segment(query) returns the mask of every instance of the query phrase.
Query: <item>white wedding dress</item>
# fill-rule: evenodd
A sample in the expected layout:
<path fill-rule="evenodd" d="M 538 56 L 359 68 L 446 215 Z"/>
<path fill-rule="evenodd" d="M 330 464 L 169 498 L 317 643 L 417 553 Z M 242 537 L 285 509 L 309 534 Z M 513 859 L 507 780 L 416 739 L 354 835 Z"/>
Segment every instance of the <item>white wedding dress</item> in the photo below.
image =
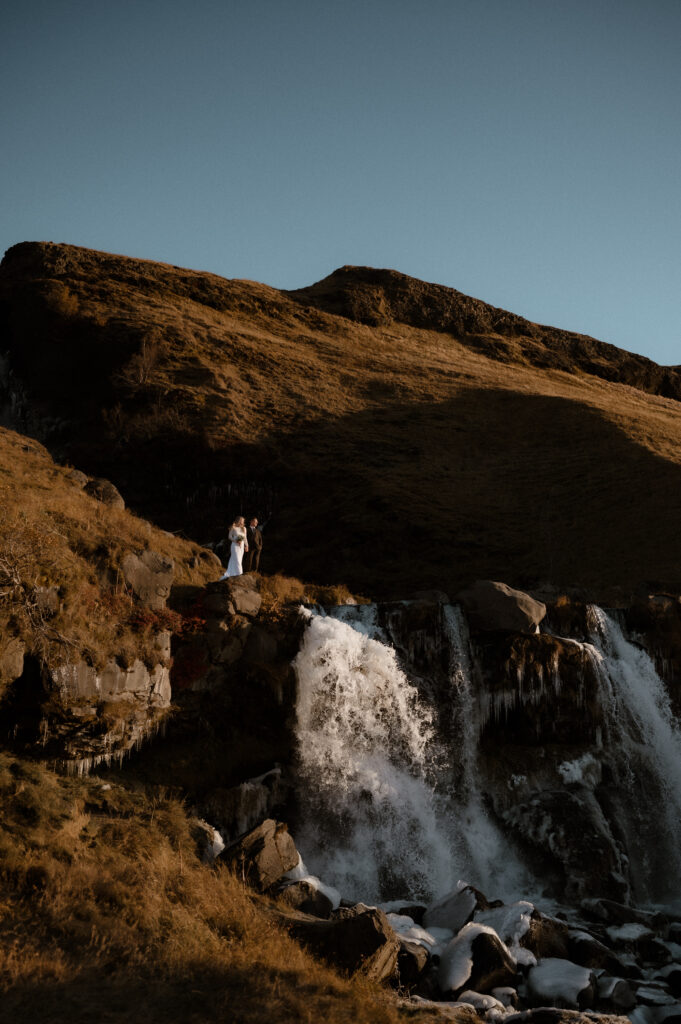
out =
<path fill-rule="evenodd" d="M 246 540 L 246 527 L 232 527 L 229 532 L 229 538 L 231 541 L 231 552 L 226 572 L 223 578 L 241 575 L 243 572 L 242 564 Z"/>

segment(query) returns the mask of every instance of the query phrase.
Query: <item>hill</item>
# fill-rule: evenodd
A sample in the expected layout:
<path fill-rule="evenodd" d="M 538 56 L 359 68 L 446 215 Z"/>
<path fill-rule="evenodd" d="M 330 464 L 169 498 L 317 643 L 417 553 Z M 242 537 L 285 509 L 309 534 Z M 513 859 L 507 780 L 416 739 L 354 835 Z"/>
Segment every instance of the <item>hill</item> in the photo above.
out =
<path fill-rule="evenodd" d="M 64 245 L 24 243 L 9 250 L 0 266 L 0 347 L 8 354 L 4 377 L 5 416 L 19 429 L 40 438 L 57 457 L 115 482 L 132 508 L 169 530 L 181 530 L 201 541 L 219 541 L 233 515 L 242 511 L 267 519 L 265 567 L 320 581 L 340 580 L 365 593 L 390 598 L 433 586 L 454 592 L 474 578 L 497 578 L 535 589 L 548 582 L 610 601 L 639 587 L 680 589 L 681 373 L 586 337 L 538 325 L 451 290 L 388 271 L 346 267 L 311 287 L 286 293 L 263 285 Z"/>

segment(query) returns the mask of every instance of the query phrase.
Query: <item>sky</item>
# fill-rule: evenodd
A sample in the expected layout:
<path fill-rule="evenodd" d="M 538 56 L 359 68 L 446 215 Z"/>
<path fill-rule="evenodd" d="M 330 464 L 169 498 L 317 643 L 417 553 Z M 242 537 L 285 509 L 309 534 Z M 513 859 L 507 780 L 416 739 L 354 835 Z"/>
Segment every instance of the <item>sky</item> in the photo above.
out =
<path fill-rule="evenodd" d="M 451 287 L 536 321 L 586 333 L 664 363 L 681 364 L 681 0 L 151 0 L 5 0 L 0 7 L 0 251 L 24 239 L 64 242 L 292 288 L 308 285 L 346 264 L 386 267 Z"/>

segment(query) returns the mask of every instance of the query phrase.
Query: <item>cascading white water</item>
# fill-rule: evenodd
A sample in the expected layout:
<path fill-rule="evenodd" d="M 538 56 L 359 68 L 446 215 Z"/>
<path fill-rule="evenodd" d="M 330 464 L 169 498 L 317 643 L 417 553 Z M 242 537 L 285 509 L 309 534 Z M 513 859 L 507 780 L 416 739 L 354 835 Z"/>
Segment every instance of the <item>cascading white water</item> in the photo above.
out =
<path fill-rule="evenodd" d="M 312 615 L 294 664 L 298 679 L 297 730 L 301 802 L 306 810 L 298 832 L 298 842 L 309 868 L 341 890 L 344 896 L 360 899 L 423 898 L 447 890 L 454 882 L 451 849 L 439 812 L 434 780 L 442 767 L 442 752 L 435 738 L 432 711 L 423 702 L 398 665 L 392 649 L 339 619 Z"/>
<path fill-rule="evenodd" d="M 459 874 L 487 893 L 502 893 L 509 900 L 518 899 L 521 894 L 536 890 L 536 883 L 520 862 L 513 848 L 487 812 L 480 786 L 477 709 L 473 691 L 473 675 L 468 625 L 460 606 L 446 605 L 443 610 L 445 628 L 449 646 L 452 711 L 449 741 L 457 763 L 451 785 L 452 795 L 449 811 L 456 824 L 453 840 Z"/>
<path fill-rule="evenodd" d="M 450 605 L 443 608 L 444 644 L 449 654 L 451 707 L 437 708 L 420 696 L 398 664 L 394 649 L 375 638 L 385 638 L 374 606 L 360 606 L 312 616 L 294 665 L 298 679 L 297 728 L 301 806 L 305 809 L 296 836 L 309 867 L 348 896 L 365 899 L 408 898 L 441 895 L 462 878 L 486 890 L 512 895 L 526 892 L 529 880 L 499 829 L 493 824 L 480 793 L 477 760 L 478 729 L 475 718 L 468 628 L 461 610 Z"/>
<path fill-rule="evenodd" d="M 618 798 L 617 815 L 632 864 L 632 879 L 638 896 L 681 900 L 681 732 L 673 714 L 665 686 L 648 655 L 625 638 L 618 624 L 599 608 L 592 606 L 590 612 L 594 626 L 591 637 L 599 673 L 601 703 L 607 711 L 607 756 L 614 774 Z"/>

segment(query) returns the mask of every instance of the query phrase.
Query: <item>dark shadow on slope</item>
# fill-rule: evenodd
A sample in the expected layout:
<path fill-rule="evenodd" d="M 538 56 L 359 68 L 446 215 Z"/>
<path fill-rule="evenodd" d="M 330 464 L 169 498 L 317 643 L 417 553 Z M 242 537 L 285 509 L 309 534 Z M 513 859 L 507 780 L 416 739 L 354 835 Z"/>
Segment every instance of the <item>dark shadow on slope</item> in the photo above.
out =
<path fill-rule="evenodd" d="M 681 468 L 638 444 L 593 408 L 572 400 L 474 388 L 445 403 L 385 406 L 326 421 L 304 424 L 295 432 L 270 436 L 262 443 L 216 449 L 198 436 L 172 435 L 116 452 L 85 444 L 71 450 L 74 463 L 111 477 L 135 509 L 169 529 L 182 530 L 202 541 L 220 539 L 235 513 L 272 517 L 265 530 L 264 571 L 284 571 L 315 581 L 341 581 L 372 596 L 397 597 L 431 586 L 454 592 L 475 578 L 497 578 L 526 587 L 546 580 L 564 587 L 575 586 L 612 601 L 619 586 L 625 595 L 642 583 L 681 589 Z"/>

